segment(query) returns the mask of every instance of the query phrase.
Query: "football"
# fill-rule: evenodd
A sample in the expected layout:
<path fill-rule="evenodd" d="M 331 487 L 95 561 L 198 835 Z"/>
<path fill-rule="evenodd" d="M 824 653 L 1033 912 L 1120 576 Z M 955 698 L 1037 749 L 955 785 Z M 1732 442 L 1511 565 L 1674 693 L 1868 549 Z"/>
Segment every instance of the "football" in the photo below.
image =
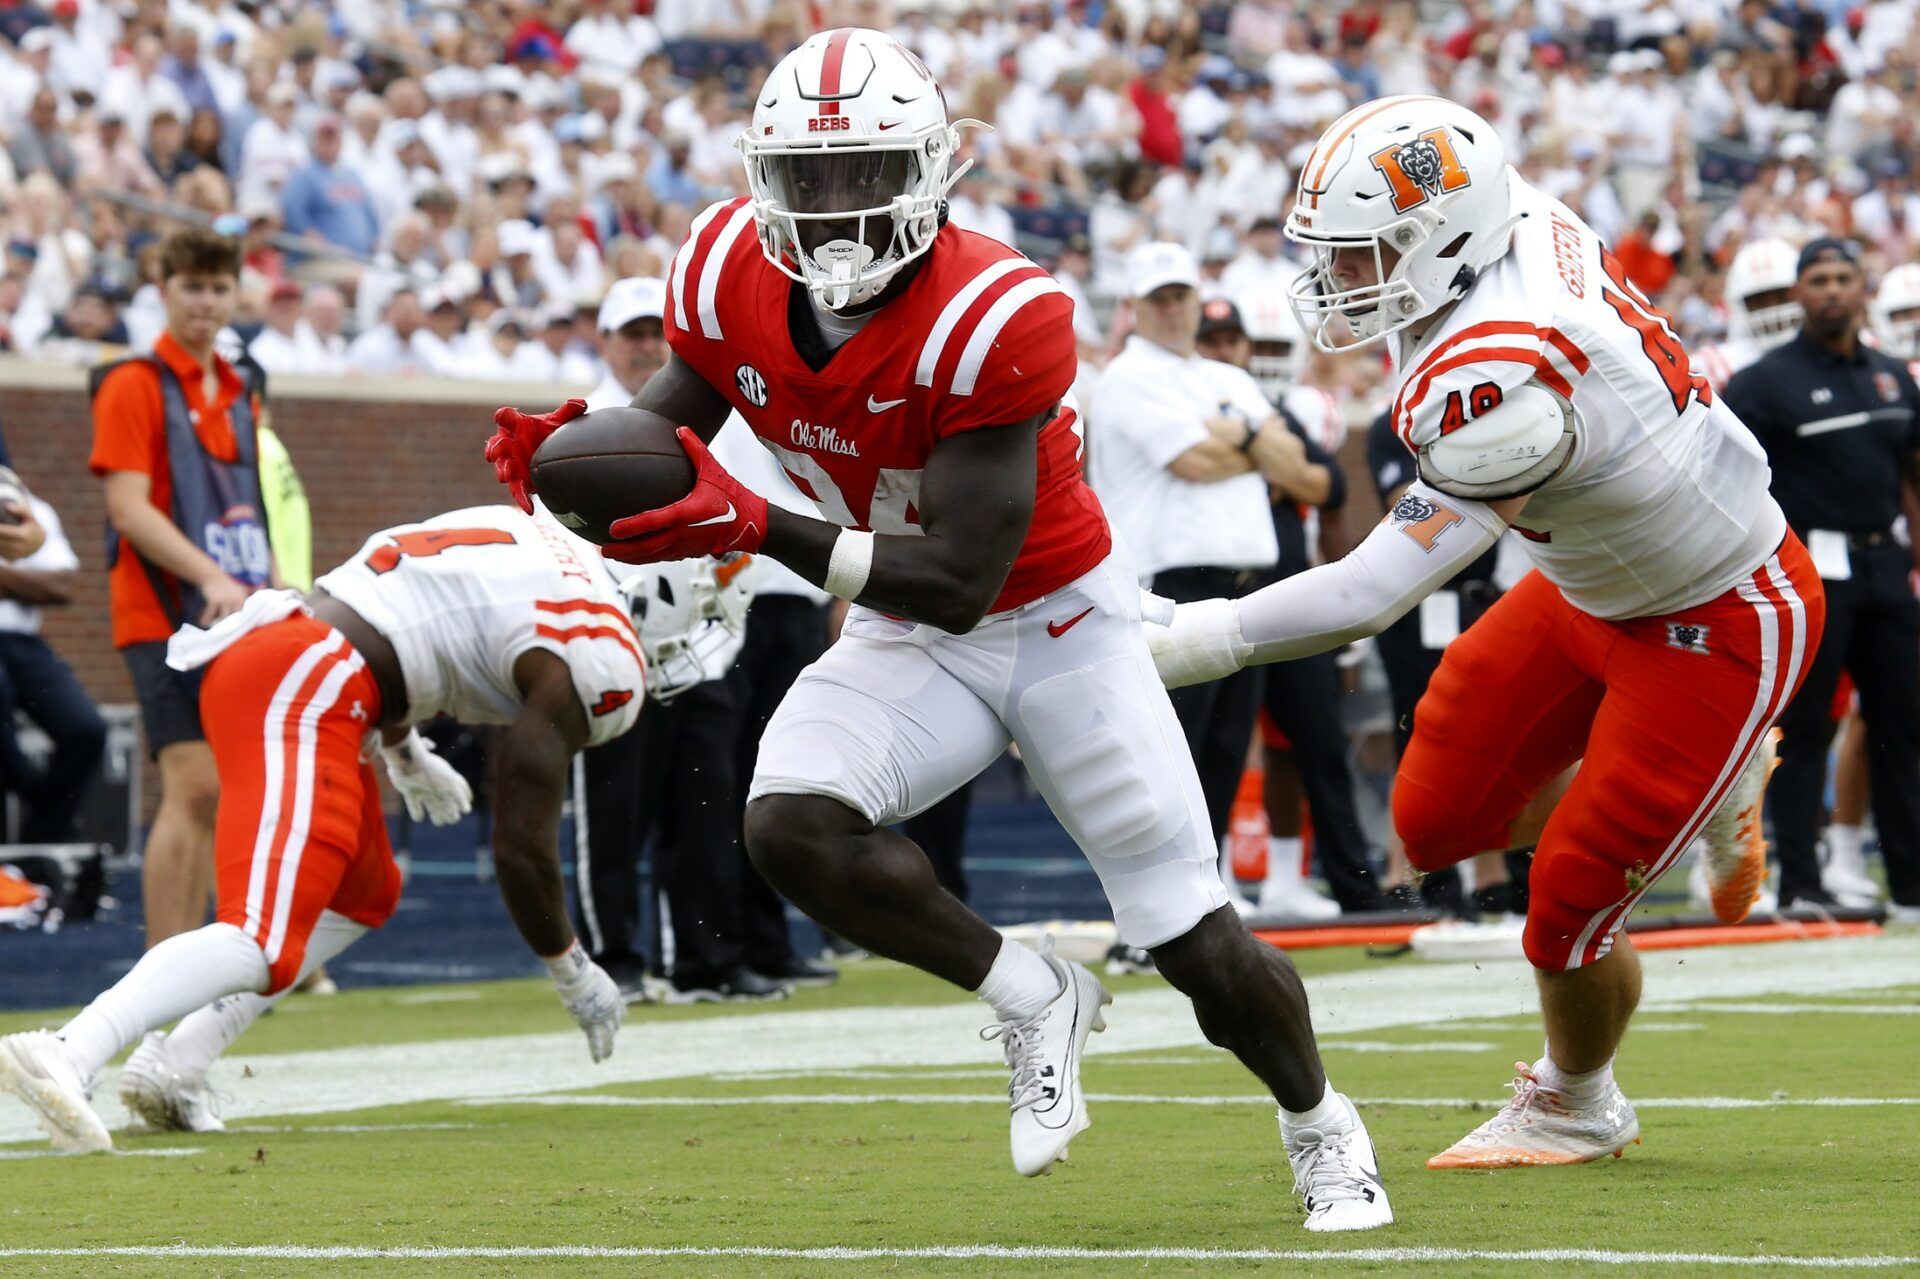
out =
<path fill-rule="evenodd" d="M 623 406 L 595 410 L 563 426 L 544 442 L 532 458 L 533 487 L 559 522 L 585 539 L 601 545 L 611 542 L 610 525 L 621 518 L 673 503 L 692 491 L 696 472 L 676 436 L 676 424 L 659 414 Z"/>

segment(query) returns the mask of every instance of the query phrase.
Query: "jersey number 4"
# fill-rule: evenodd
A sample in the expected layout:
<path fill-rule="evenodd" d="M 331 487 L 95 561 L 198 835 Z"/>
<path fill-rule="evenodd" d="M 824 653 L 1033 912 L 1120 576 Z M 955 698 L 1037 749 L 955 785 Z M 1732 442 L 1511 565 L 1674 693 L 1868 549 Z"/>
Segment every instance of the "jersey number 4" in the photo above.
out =
<path fill-rule="evenodd" d="M 397 568 L 404 558 L 427 558 L 456 547 L 513 544 L 516 538 L 508 530 L 485 528 L 424 530 L 391 535 L 389 542 L 375 549 L 367 558 L 368 567 L 376 574 L 385 574 Z"/>
<path fill-rule="evenodd" d="M 1617 289 L 1602 289 L 1602 296 L 1624 323 L 1639 333 L 1643 351 L 1653 363 L 1672 399 L 1676 413 L 1683 413 L 1690 400 L 1697 398 L 1702 405 L 1712 405 L 1712 395 L 1707 379 L 1692 372 L 1688 357 L 1667 315 L 1649 302 L 1627 278 L 1620 262 L 1611 252 L 1603 252 L 1603 267 Z"/>

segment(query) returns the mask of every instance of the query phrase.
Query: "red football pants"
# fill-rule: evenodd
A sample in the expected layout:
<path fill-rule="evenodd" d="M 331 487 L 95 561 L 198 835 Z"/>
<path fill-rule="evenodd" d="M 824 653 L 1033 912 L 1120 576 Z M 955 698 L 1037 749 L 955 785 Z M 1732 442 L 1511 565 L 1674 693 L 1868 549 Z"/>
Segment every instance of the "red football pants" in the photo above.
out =
<path fill-rule="evenodd" d="M 1536 968 L 1566 971 L 1601 959 L 1641 894 L 1676 862 L 1724 797 L 1803 678 L 1819 643 L 1824 617 L 1823 590 L 1804 546 L 1790 533 L 1774 555 L 1738 586 L 1709 602 L 1673 615 L 1608 622 L 1576 609 L 1536 570 L 1449 647 L 1414 715 L 1414 731 L 1394 785 L 1394 821 L 1412 865 L 1428 872 L 1510 844 L 1511 825 L 1531 796 L 1577 761 L 1582 768 L 1546 825 L 1535 850 L 1524 947 Z"/>
<path fill-rule="evenodd" d="M 201 691 L 201 717 L 220 777 L 221 790 L 216 827 L 217 919 L 242 929 L 262 947 L 270 969 L 269 993 L 284 989 L 299 975 L 310 934 L 321 912 L 328 909 L 373 929 L 388 920 L 398 903 L 402 884 L 388 840 L 377 781 L 360 756 L 362 738 L 380 716 L 380 695 L 364 660 L 338 632 L 308 615 L 297 615 L 244 635 L 210 664 Z"/>

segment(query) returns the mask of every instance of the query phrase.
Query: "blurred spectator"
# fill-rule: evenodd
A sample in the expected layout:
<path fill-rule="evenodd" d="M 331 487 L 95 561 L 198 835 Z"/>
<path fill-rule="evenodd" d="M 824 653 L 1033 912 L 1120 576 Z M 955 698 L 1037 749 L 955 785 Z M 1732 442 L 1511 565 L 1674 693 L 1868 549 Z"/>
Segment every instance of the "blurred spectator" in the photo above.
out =
<path fill-rule="evenodd" d="M 422 330 L 425 318 L 420 294 L 411 285 L 399 287 L 387 295 L 380 323 L 364 329 L 349 345 L 346 354 L 346 366 L 353 372 L 378 375 L 410 375 L 428 371 L 414 348 L 414 339 Z"/>
<path fill-rule="evenodd" d="M 25 843 L 56 843 L 77 840 L 75 817 L 104 752 L 107 730 L 98 710 L 72 670 L 40 635 L 43 609 L 71 604 L 74 574 L 80 565 L 52 505 L 31 496 L 27 523 L 43 529 L 45 541 L 32 553 L 0 563 L 0 762 L 5 788 L 18 796 L 24 810 L 18 838 Z M 34 764 L 20 749 L 15 722 L 15 712 L 22 712 L 49 737 L 53 748 L 43 764 Z"/>
<path fill-rule="evenodd" d="M 156 199 L 166 196 L 166 188 L 147 161 L 123 107 L 107 102 L 100 107 L 94 131 L 81 133 L 74 142 L 78 184 L 95 189 L 129 192 Z"/>
<path fill-rule="evenodd" d="M 378 222 L 373 202 L 359 176 L 340 162 L 343 122 L 335 115 L 324 115 L 314 124 L 310 163 L 291 175 L 282 194 L 286 228 L 290 234 L 316 238 L 363 257 L 371 257 L 378 242 Z"/>
<path fill-rule="evenodd" d="M 262 112 L 244 132 L 237 172 L 248 192 L 265 192 L 277 195 L 294 173 L 307 165 L 310 159 L 307 141 L 293 125 L 299 102 L 298 90 L 290 83 L 280 82 L 265 91 Z"/>
<path fill-rule="evenodd" d="M 304 291 L 301 285 L 291 280 L 282 280 L 271 286 L 264 315 L 264 326 L 248 345 L 248 353 L 268 374 L 299 374 L 322 375 L 338 372 L 338 365 L 303 316 Z"/>
<path fill-rule="evenodd" d="M 8 150 L 16 174 L 23 178 L 35 172 L 48 172 L 64 187 L 71 187 L 78 169 L 75 153 L 67 132 L 60 124 L 58 117 L 58 98 L 51 88 L 43 85 L 34 92 L 26 117 L 13 128 Z"/>
<path fill-rule="evenodd" d="M 162 184 L 171 187 L 175 179 L 200 167 L 201 159 L 186 150 L 186 127 L 171 103 L 162 103 L 156 107 L 150 119 L 144 156 L 149 167 Z"/>
<path fill-rule="evenodd" d="M 218 109 L 217 97 L 211 80 L 200 59 L 200 33 L 196 27 L 184 23 L 173 28 L 167 36 L 167 52 L 158 65 L 161 73 L 175 85 L 189 112 Z"/>
<path fill-rule="evenodd" d="M 51 339 L 69 339 L 93 343 L 125 346 L 129 344 L 128 330 L 117 314 L 113 297 L 108 289 L 97 282 L 89 281 L 76 290 L 67 309 L 55 318 L 47 336 Z"/>
<path fill-rule="evenodd" d="M 1674 258 L 1660 247 L 1667 239 L 1663 236 L 1660 212 L 1649 209 L 1640 216 L 1634 227 L 1615 245 L 1614 252 L 1626 275 L 1646 296 L 1653 297 L 1663 294 L 1675 271 Z"/>

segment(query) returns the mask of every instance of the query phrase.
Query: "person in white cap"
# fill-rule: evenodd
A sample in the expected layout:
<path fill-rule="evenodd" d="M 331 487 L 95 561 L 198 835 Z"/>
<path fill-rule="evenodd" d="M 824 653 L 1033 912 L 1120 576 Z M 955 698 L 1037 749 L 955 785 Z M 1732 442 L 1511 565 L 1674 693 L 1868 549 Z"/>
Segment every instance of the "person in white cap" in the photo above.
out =
<path fill-rule="evenodd" d="M 641 387 L 665 363 L 667 352 L 662 318 L 667 288 L 664 280 L 637 277 L 619 280 L 610 287 L 600 307 L 596 326 L 600 335 L 605 372 L 598 384 L 586 396 L 588 411 L 630 403 Z"/>
<path fill-rule="evenodd" d="M 1201 316 L 1198 266 L 1191 252 L 1180 243 L 1158 240 L 1133 249 L 1126 264 L 1135 331 L 1104 372 L 1089 417 L 1090 478 L 1110 517 L 1132 550 L 1141 580 L 1161 596 L 1178 601 L 1243 594 L 1267 583 L 1279 557 L 1268 486 L 1277 485 L 1296 501 L 1326 501 L 1332 482 L 1327 468 L 1307 462 L 1303 443 L 1287 429 L 1257 383 L 1245 370 L 1199 356 L 1195 347 Z M 1216 845 L 1224 832 L 1266 683 L 1260 671 L 1173 693 L 1173 705 L 1195 759 Z"/>

